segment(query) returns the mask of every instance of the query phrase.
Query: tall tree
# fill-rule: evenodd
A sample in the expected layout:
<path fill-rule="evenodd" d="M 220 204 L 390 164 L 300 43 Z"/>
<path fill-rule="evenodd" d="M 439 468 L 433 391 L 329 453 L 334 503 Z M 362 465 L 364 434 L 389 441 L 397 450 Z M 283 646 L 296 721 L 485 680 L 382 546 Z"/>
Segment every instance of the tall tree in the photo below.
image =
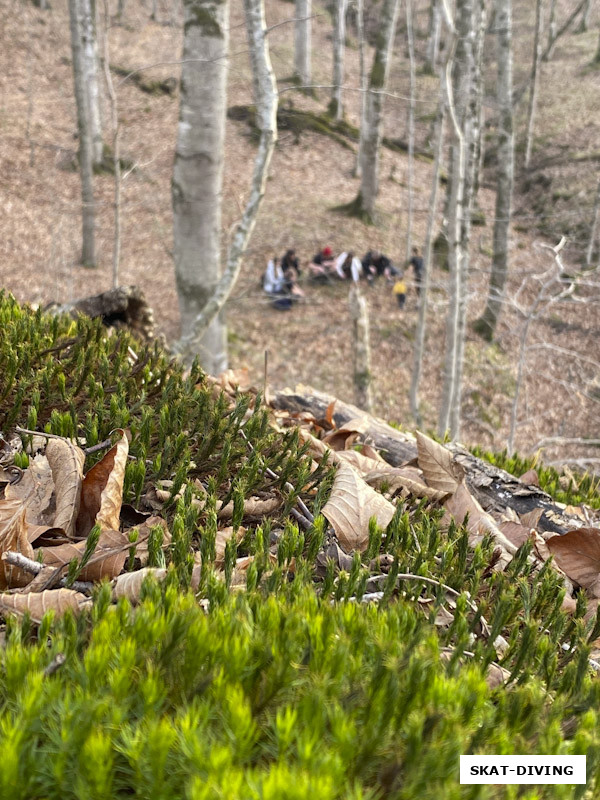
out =
<path fill-rule="evenodd" d="M 303 86 L 309 86 L 311 81 L 311 0 L 295 0 L 295 12 L 296 16 L 295 27 L 294 71 L 295 75 Z"/>
<path fill-rule="evenodd" d="M 346 29 L 345 23 L 347 4 L 347 0 L 334 0 L 333 5 L 334 12 L 333 43 L 333 63 L 332 94 L 331 100 L 329 106 L 329 113 L 337 120 L 342 119 L 343 114 L 342 88 L 344 80 L 344 64 Z"/>
<path fill-rule="evenodd" d="M 220 237 L 221 233 L 221 205 L 224 153 L 229 33 L 229 6 L 227 0 L 184 0 L 184 33 L 180 95 L 180 110 L 172 186 L 175 271 L 183 337 L 190 332 L 196 319 L 215 290 L 221 273 Z M 227 338 L 224 318 L 221 314 L 215 318 L 197 343 L 199 360 L 204 369 L 211 374 L 218 374 L 227 367 Z"/>
<path fill-rule="evenodd" d="M 407 230 L 405 254 L 405 259 L 408 263 L 410 256 L 412 241 L 413 193 L 414 153 L 414 140 L 415 136 L 414 127 L 416 81 L 415 74 L 414 40 L 413 31 L 413 0 L 406 0 L 405 10 L 406 14 L 406 27 L 409 58 L 409 92 L 408 115 L 408 152 L 407 175 L 407 193 L 408 197 L 407 210 Z"/>
<path fill-rule="evenodd" d="M 366 115 L 367 93 L 367 85 L 365 63 L 364 11 L 364 0 L 356 0 L 357 24 L 357 28 L 359 59 L 360 90 L 361 92 L 361 105 L 359 142 L 354 171 L 354 177 L 361 177 L 361 172 L 363 141 L 363 121 Z"/>
<path fill-rule="evenodd" d="M 424 68 L 424 71 L 428 74 L 435 74 L 438 59 L 442 17 L 441 0 L 431 0 L 429 14 L 429 27 Z"/>
<path fill-rule="evenodd" d="M 541 40 L 543 28 L 543 13 L 542 0 L 536 0 L 536 15 L 534 45 L 534 50 L 530 81 L 530 91 L 528 109 L 525 154 L 525 167 L 529 168 L 532 150 L 534 126 L 537 101 L 539 70 L 541 58 Z"/>
<path fill-rule="evenodd" d="M 576 31 L 578 33 L 582 33 L 586 32 L 589 28 L 589 19 L 592 7 L 592 0 L 585 0 L 585 3 L 582 9 L 580 21 L 579 25 Z"/>
<path fill-rule="evenodd" d="M 69 0 L 69 13 L 75 98 L 77 111 L 79 158 L 82 198 L 82 255 L 81 260 L 84 266 L 96 267 L 95 242 L 95 210 L 93 186 L 93 161 L 92 140 L 89 119 L 88 96 L 86 90 L 86 75 L 85 60 L 81 34 L 81 18 L 78 0 Z"/>
<path fill-rule="evenodd" d="M 512 7 L 511 0 L 496 0 L 496 26 L 498 39 L 497 56 L 497 95 L 499 111 L 498 132 L 498 160 L 496 188 L 495 221 L 493 239 L 493 256 L 488 297 L 486 307 L 476 324 L 476 330 L 489 341 L 493 338 L 503 301 L 509 263 L 510 227 L 514 178 L 514 147 L 512 85 Z"/>
<path fill-rule="evenodd" d="M 598 229 L 598 224 L 600 213 L 600 182 L 599 180 L 596 192 L 593 214 L 593 217 L 588 247 L 586 253 L 586 264 L 589 268 L 592 264 L 597 233 Z"/>
<path fill-rule="evenodd" d="M 81 11 L 81 32 L 83 44 L 85 68 L 85 85 L 88 96 L 89 120 L 92 143 L 93 164 L 98 167 L 103 161 L 103 144 L 100 88 L 99 83 L 99 68 L 96 5 L 95 0 L 79 0 Z"/>
<path fill-rule="evenodd" d="M 256 95 L 257 113 L 257 125 L 260 135 L 249 194 L 243 214 L 235 229 L 229 246 L 225 268 L 212 291 L 202 292 L 205 301 L 194 319 L 189 318 L 181 337 L 172 349 L 185 360 L 189 360 L 199 351 L 206 354 L 205 340 L 221 312 L 239 276 L 243 257 L 252 233 L 264 195 L 269 168 L 277 136 L 277 88 L 268 50 L 263 0 L 243 0 L 249 44 L 250 58 Z M 200 278 L 193 281 L 195 287 L 206 273 L 203 260 Z M 186 0 L 205 7 L 210 0 Z M 178 281 L 178 295 L 182 295 L 187 285 Z M 192 235 L 191 247 L 193 245 L 193 230 L 189 226 L 180 232 Z M 219 194 L 213 198 L 214 203 L 219 203 Z M 174 210 L 175 206 L 175 191 L 174 187 Z M 212 279 L 212 272 L 208 277 Z"/>
<path fill-rule="evenodd" d="M 359 216 L 369 223 L 374 220 L 376 199 L 378 192 L 378 175 L 379 153 L 382 134 L 383 110 L 385 92 L 390 66 L 400 0 L 383 0 L 379 27 L 376 43 L 373 64 L 370 72 L 366 111 L 362 124 L 361 136 L 363 145 L 362 149 L 361 182 L 358 194 L 354 201 L 344 208 L 349 214 Z"/>

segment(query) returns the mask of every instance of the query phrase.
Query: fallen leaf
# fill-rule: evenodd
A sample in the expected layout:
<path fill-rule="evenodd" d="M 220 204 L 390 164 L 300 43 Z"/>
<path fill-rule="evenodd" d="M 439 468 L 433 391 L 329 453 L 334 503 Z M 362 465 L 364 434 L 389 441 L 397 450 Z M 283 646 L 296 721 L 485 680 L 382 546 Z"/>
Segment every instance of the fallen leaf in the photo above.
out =
<path fill-rule="evenodd" d="M 105 578 L 113 578 L 119 575 L 129 554 L 129 548 L 133 546 L 129 541 L 128 535 L 119 531 L 103 530 L 100 535 L 97 546 L 91 558 L 79 575 L 79 580 L 86 581 L 99 581 Z M 53 547 L 41 547 L 33 553 L 35 558 L 41 551 L 44 565 L 50 566 L 54 568 L 64 568 L 65 572 L 70 562 L 74 559 L 80 560 L 85 550 L 86 540 L 75 543 L 65 544 Z"/>
<path fill-rule="evenodd" d="M 46 449 L 46 456 L 50 465 L 55 489 L 55 497 L 56 513 L 53 521 L 54 527 L 62 528 L 70 539 L 75 534 L 75 522 L 79 512 L 84 460 L 85 456 L 82 450 L 65 439 L 53 439 L 49 440 Z"/>
<path fill-rule="evenodd" d="M 486 672 L 486 682 L 491 689 L 497 688 L 505 684 L 510 677 L 510 672 L 499 665 L 493 663 L 488 665 Z"/>
<path fill-rule="evenodd" d="M 480 542 L 486 534 L 490 533 L 498 545 L 507 553 L 513 555 L 518 549 L 504 534 L 490 515 L 486 513 L 478 502 L 471 494 L 463 480 L 452 496 L 445 500 L 444 505 L 448 513 L 455 519 L 458 524 L 463 524 L 466 515 L 469 515 L 467 529 L 471 535 L 469 541 L 472 546 Z"/>
<path fill-rule="evenodd" d="M 215 550 L 216 550 L 215 566 L 219 567 L 223 566 L 225 558 L 225 553 L 227 542 L 234 537 L 237 545 L 243 540 L 247 529 L 240 526 L 235 534 L 232 526 L 219 530 L 218 530 L 216 534 Z"/>
<path fill-rule="evenodd" d="M 428 485 L 447 494 L 453 494 L 464 477 L 464 469 L 453 460 L 453 456 L 448 449 L 418 431 L 416 435 L 419 466 L 423 472 L 424 478 Z"/>
<path fill-rule="evenodd" d="M 140 597 L 142 585 L 144 581 L 148 576 L 152 576 L 158 581 L 162 581 L 167 574 L 167 570 L 162 568 L 156 568 L 146 567 L 136 571 L 125 573 L 116 577 L 112 584 L 112 599 L 116 601 L 123 597 L 125 597 L 133 603 L 137 602 Z"/>
<path fill-rule="evenodd" d="M 27 536 L 26 508 L 23 502 L 17 499 L 7 500 L 0 500 L 0 554 L 9 551 L 17 552 L 29 558 L 33 558 L 33 550 Z M 12 588 L 25 586 L 31 579 L 31 575 L 3 561 L 0 570 L 0 589 Z"/>
<path fill-rule="evenodd" d="M 76 533 L 79 538 L 85 538 L 96 522 L 100 525 L 102 530 L 118 530 L 120 523 L 120 514 L 123 492 L 123 483 L 129 448 L 127 437 L 123 431 L 121 438 L 86 475 L 83 481 L 81 492 L 81 505 L 76 524 Z"/>
<path fill-rule="evenodd" d="M 326 411 L 325 418 L 328 424 L 332 427 L 334 427 L 333 415 L 335 407 L 337 400 L 333 400 L 327 407 Z"/>
<path fill-rule="evenodd" d="M 335 458 L 338 462 L 342 461 L 352 466 L 362 475 L 371 472 L 379 466 L 380 462 L 360 452 L 353 450 L 343 450 L 335 453 Z"/>
<path fill-rule="evenodd" d="M 44 513 L 49 507 L 54 489 L 51 467 L 46 456 L 39 454 L 30 463 L 29 467 L 24 470 L 20 482 L 8 485 L 5 491 L 5 498 L 21 500 L 26 508 L 26 519 L 29 524 L 48 527 L 52 520 L 45 517 Z"/>
<path fill-rule="evenodd" d="M 513 522 L 503 522 L 499 524 L 499 528 L 508 539 L 511 542 L 518 548 L 531 539 L 531 529 L 519 523 Z"/>
<path fill-rule="evenodd" d="M 595 528 L 581 528 L 570 531 L 563 535 L 554 536 L 546 540 L 546 544 L 549 550 L 554 556 L 556 562 L 569 578 L 588 590 L 592 597 L 600 598 L 600 530 Z"/>
<path fill-rule="evenodd" d="M 39 624 L 46 612 L 53 610 L 56 616 L 61 616 L 68 610 L 78 613 L 85 608 L 91 606 L 92 600 L 84 595 L 69 589 L 62 588 L 55 590 L 46 590 L 40 593 L 12 594 L 0 593 L 0 610 L 3 614 L 10 613 L 22 616 L 29 612 L 32 621 Z"/>
<path fill-rule="evenodd" d="M 163 530 L 163 536 L 162 549 L 166 549 L 170 546 L 172 539 L 171 534 L 169 533 L 166 521 L 162 517 L 156 516 L 151 516 L 144 521 L 141 525 L 135 526 L 138 533 L 138 538 L 135 544 L 136 550 L 136 557 L 140 559 L 142 566 L 145 567 L 148 559 L 148 543 L 151 529 L 159 525 Z M 128 536 L 132 529 L 127 531 Z"/>
<path fill-rule="evenodd" d="M 369 420 L 363 417 L 359 417 L 350 420 L 339 428 L 328 433 L 321 441 L 331 450 L 338 451 L 347 449 L 357 440 L 358 436 L 368 433 L 370 425 Z"/>
<path fill-rule="evenodd" d="M 282 502 L 280 498 L 276 497 L 272 498 L 262 499 L 255 497 L 251 497 L 244 501 L 244 516 L 261 517 L 271 513 L 280 507 Z M 226 505 L 219 508 L 216 516 L 220 519 L 230 519 L 233 515 L 233 500 Z"/>
<path fill-rule="evenodd" d="M 530 469 L 519 477 L 519 481 L 525 485 L 530 486 L 535 486 L 539 487 L 539 477 L 537 471 L 534 469 Z"/>
<path fill-rule="evenodd" d="M 364 475 L 365 481 L 370 485 L 380 489 L 383 484 L 388 486 L 390 492 L 394 493 L 402 488 L 408 493 L 418 498 L 427 498 L 433 501 L 438 502 L 443 500 L 447 497 L 447 493 L 431 487 L 425 484 L 421 479 L 420 472 L 414 468 L 410 467 L 395 468 L 391 467 L 386 469 L 376 469 Z"/>
<path fill-rule="evenodd" d="M 519 515 L 520 521 L 525 527 L 537 529 L 540 519 L 543 513 L 543 508 L 537 507 L 526 513 Z"/>
<path fill-rule="evenodd" d="M 342 463 L 338 467 L 329 500 L 323 508 L 322 513 L 332 525 L 342 547 L 348 552 L 355 550 L 363 551 L 367 548 L 369 539 L 369 519 L 374 516 L 379 527 L 386 528 L 394 515 L 395 509 L 393 505 L 368 485 L 352 467 Z"/>

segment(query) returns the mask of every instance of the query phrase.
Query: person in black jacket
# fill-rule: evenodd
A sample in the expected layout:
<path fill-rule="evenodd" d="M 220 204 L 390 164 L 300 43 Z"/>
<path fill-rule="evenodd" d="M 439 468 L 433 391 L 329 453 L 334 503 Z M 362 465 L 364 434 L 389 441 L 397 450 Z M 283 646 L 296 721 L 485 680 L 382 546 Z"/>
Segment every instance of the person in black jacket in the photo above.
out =
<path fill-rule="evenodd" d="M 413 267 L 416 292 L 418 297 L 420 295 L 422 280 L 423 280 L 424 266 L 424 260 L 420 253 L 419 247 L 413 247 L 412 250 L 413 255 L 412 256 L 408 263 Z"/>
<path fill-rule="evenodd" d="M 376 277 L 385 276 L 388 282 L 398 273 L 397 269 L 393 266 L 391 259 L 378 251 L 368 251 L 362 260 L 363 272 L 367 277 L 368 282 L 372 283 Z"/>
<path fill-rule="evenodd" d="M 296 257 L 294 249 L 288 249 L 281 260 L 281 267 L 285 276 L 295 281 L 298 279 L 301 273 L 299 263 L 299 259 Z"/>

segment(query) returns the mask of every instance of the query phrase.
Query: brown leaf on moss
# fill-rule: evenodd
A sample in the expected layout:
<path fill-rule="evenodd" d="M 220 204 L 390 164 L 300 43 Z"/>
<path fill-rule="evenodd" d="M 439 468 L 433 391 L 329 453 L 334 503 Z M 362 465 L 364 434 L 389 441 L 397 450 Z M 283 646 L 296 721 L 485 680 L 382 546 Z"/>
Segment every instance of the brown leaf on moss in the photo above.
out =
<path fill-rule="evenodd" d="M 503 550 L 506 558 L 506 554 L 514 555 L 518 548 L 504 534 L 490 515 L 486 513 L 476 499 L 471 494 L 463 481 L 458 486 L 453 495 L 444 501 L 444 505 L 447 511 L 459 525 L 463 523 L 466 515 L 468 515 L 467 529 L 470 535 L 469 540 L 472 546 L 481 541 L 486 534 L 491 534 L 495 541 Z"/>
<path fill-rule="evenodd" d="M 547 539 L 546 544 L 550 552 L 554 555 L 556 562 L 569 578 L 588 590 L 592 597 L 600 598 L 600 530 L 595 528 L 581 528 Z"/>
<path fill-rule="evenodd" d="M 167 570 L 162 568 L 153 568 L 147 567 L 136 571 L 122 574 L 115 578 L 112 584 L 112 597 L 114 601 L 118 600 L 122 597 L 126 597 L 130 602 L 135 603 L 139 600 L 143 583 L 148 576 L 152 576 L 158 581 L 162 581 L 167 574 Z"/>
<path fill-rule="evenodd" d="M 46 449 L 46 456 L 50 465 L 55 489 L 55 502 L 56 510 L 53 522 L 54 527 L 62 528 L 68 537 L 72 538 L 75 533 L 75 522 L 79 512 L 85 455 L 81 449 L 65 439 L 49 439 Z"/>
<path fill-rule="evenodd" d="M 348 552 L 355 550 L 364 551 L 368 545 L 369 537 L 369 519 L 374 516 L 379 527 L 386 528 L 395 513 L 395 507 L 381 495 L 369 486 L 352 467 L 343 463 L 339 465 L 329 499 L 321 511 L 331 524 L 342 547 Z"/>
<path fill-rule="evenodd" d="M 348 450 L 357 440 L 359 436 L 363 436 L 368 433 L 369 427 L 369 420 L 366 418 L 358 417 L 349 421 L 339 428 L 328 433 L 321 441 L 331 450 L 338 451 Z"/>
<path fill-rule="evenodd" d="M 33 558 L 33 550 L 27 536 L 26 507 L 20 499 L 5 500 L 0 500 L 0 554 L 10 550 L 21 554 L 29 558 Z M 22 587 L 31 581 L 31 575 L 3 561 L 0 567 L 0 589 Z"/>
<path fill-rule="evenodd" d="M 263 499 L 252 497 L 244 501 L 244 517 L 261 517 L 272 513 L 281 506 L 282 500 L 278 497 Z M 233 515 L 233 500 L 225 506 L 220 507 L 216 515 L 220 519 L 230 519 Z"/>
<path fill-rule="evenodd" d="M 140 559 L 142 566 L 145 567 L 148 560 L 148 544 L 151 531 L 154 527 L 160 526 L 163 531 L 163 536 L 162 549 L 166 549 L 170 546 L 172 539 L 165 520 L 161 517 L 157 516 L 152 516 L 147 519 L 142 524 L 135 527 L 138 532 L 138 537 L 135 544 L 136 550 L 136 557 Z M 127 530 L 127 535 L 131 534 L 133 529 Z"/>
<path fill-rule="evenodd" d="M 81 493 L 81 507 L 77 518 L 76 531 L 78 538 L 85 538 L 96 522 L 100 524 L 102 530 L 118 530 L 120 523 L 120 512 L 122 503 L 124 474 L 129 448 L 127 437 L 123 431 L 120 439 L 86 475 L 83 481 Z"/>
<path fill-rule="evenodd" d="M 101 533 L 96 549 L 91 558 L 79 575 L 79 579 L 83 581 L 99 581 L 105 578 L 113 578 L 119 575 L 129 554 L 130 543 L 127 534 L 118 531 L 106 530 Z M 62 567 L 66 571 L 70 562 L 74 559 L 80 560 L 85 550 L 86 542 L 82 541 L 76 543 L 59 545 L 54 547 L 43 547 L 35 551 L 35 556 L 42 552 L 44 565 L 56 568 Z"/>
<path fill-rule="evenodd" d="M 50 508 L 54 487 L 51 468 L 46 456 L 38 454 L 30 462 L 29 467 L 24 470 L 20 482 L 8 485 L 5 491 L 5 498 L 21 500 L 25 505 L 27 522 L 32 525 L 48 527 L 52 522 L 54 512 L 50 518 L 45 514 Z"/>
<path fill-rule="evenodd" d="M 422 471 L 427 484 L 433 488 L 448 494 L 453 494 L 464 477 L 464 469 L 453 460 L 453 456 L 448 449 L 418 431 L 416 435 L 418 456 L 418 464 Z"/>
<path fill-rule="evenodd" d="M 38 593 L 14 594 L 0 594 L 0 611 L 3 615 L 12 614 L 22 616 L 28 613 L 33 621 L 39 624 L 45 613 L 51 610 L 58 616 L 62 616 L 68 609 L 77 614 L 92 604 L 91 599 L 80 593 L 64 588 L 55 590 L 48 590 Z"/>
<path fill-rule="evenodd" d="M 216 551 L 215 566 L 223 566 L 225 558 L 225 551 L 228 540 L 235 538 L 236 544 L 239 544 L 243 539 L 247 530 L 240 526 L 235 533 L 233 527 L 230 526 L 221 530 L 218 530 L 216 536 L 215 549 Z"/>
<path fill-rule="evenodd" d="M 526 513 L 520 515 L 519 517 L 521 524 L 528 528 L 537 529 L 540 519 L 543 513 L 543 509 L 538 507 Z"/>
<path fill-rule="evenodd" d="M 517 548 L 522 546 L 525 543 L 531 539 L 531 529 L 519 523 L 513 522 L 504 522 L 499 524 L 499 528 L 504 534 Z"/>
<path fill-rule="evenodd" d="M 431 487 L 425 484 L 422 479 L 419 471 L 411 467 L 404 467 L 396 468 L 390 467 L 382 469 L 376 469 L 364 475 L 365 481 L 370 485 L 377 488 L 387 485 L 389 491 L 394 493 L 400 489 L 417 498 L 427 498 L 438 503 L 447 497 L 447 493 Z"/>
<path fill-rule="evenodd" d="M 535 486 L 539 487 L 539 477 L 537 471 L 534 469 L 530 469 L 519 477 L 519 481 L 525 485 L 530 486 Z"/>

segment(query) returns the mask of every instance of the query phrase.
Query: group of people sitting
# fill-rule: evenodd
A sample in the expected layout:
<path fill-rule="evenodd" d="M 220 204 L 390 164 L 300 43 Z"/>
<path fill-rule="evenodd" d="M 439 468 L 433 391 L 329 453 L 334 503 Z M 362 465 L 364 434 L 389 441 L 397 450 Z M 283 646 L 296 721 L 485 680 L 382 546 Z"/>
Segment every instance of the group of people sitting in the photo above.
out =
<path fill-rule="evenodd" d="M 351 251 L 345 251 L 335 257 L 331 247 L 326 246 L 314 256 L 308 266 L 308 278 L 311 282 L 324 284 L 337 280 L 350 280 L 357 282 L 364 277 L 370 285 L 379 277 L 385 277 L 389 284 L 393 284 L 393 292 L 400 308 L 404 307 L 406 292 L 402 270 L 395 267 L 390 258 L 375 250 L 369 250 L 361 260 Z M 263 278 L 263 290 L 273 298 L 273 305 L 280 309 L 289 309 L 304 293 L 298 284 L 301 273 L 300 265 L 294 249 L 288 249 L 282 258 L 273 257 L 269 262 Z M 418 248 L 414 247 L 412 256 L 407 265 L 413 266 L 416 291 L 419 296 L 424 264 Z"/>

